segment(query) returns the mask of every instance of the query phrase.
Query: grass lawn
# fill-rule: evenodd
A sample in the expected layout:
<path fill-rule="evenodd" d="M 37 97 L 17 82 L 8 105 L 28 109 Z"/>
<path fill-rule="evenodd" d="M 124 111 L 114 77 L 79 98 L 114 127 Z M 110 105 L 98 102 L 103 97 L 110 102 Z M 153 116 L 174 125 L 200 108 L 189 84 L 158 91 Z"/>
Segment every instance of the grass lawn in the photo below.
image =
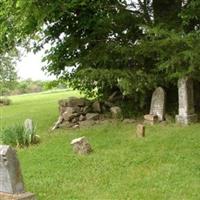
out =
<path fill-rule="evenodd" d="M 59 92 L 61 93 L 39 94 L 25 95 L 12 97 L 13 103 L 11 106 L 0 108 L 1 115 L 0 122 L 2 127 L 12 124 L 22 122 L 27 118 L 32 118 L 37 125 L 37 132 L 42 138 L 41 144 L 33 146 L 27 149 L 19 149 L 18 153 L 27 190 L 32 192 L 37 195 L 38 200 L 129 200 L 164 200 L 183 200 L 200 199 L 200 124 L 184 127 L 173 124 L 169 125 L 158 125 L 146 128 L 146 138 L 140 139 L 135 137 L 136 124 L 127 124 L 119 123 L 98 125 L 93 127 L 79 130 L 58 130 L 50 134 L 49 129 L 56 120 L 58 116 L 57 100 L 71 96 L 78 95 L 78 93 L 70 92 Z M 83 135 L 88 138 L 94 150 L 92 154 L 88 156 L 78 156 L 73 153 L 70 145 L 70 141 L 75 138 Z"/>

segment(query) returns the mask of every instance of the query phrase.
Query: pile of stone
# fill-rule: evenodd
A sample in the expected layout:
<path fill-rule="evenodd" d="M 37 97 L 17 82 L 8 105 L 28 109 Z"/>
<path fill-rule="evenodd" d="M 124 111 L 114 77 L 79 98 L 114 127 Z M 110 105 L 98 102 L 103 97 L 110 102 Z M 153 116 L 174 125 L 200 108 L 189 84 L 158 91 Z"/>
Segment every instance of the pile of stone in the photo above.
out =
<path fill-rule="evenodd" d="M 57 121 L 52 129 L 53 130 L 60 127 L 77 128 L 81 126 L 90 125 L 94 124 L 105 117 L 105 113 L 110 113 L 110 115 L 114 118 L 120 118 L 122 115 L 121 108 L 117 106 L 113 106 L 112 103 L 104 101 L 104 102 L 97 101 L 93 101 L 83 98 L 81 98 L 71 97 L 67 99 L 63 99 L 59 101 L 59 116 L 58 121 Z"/>

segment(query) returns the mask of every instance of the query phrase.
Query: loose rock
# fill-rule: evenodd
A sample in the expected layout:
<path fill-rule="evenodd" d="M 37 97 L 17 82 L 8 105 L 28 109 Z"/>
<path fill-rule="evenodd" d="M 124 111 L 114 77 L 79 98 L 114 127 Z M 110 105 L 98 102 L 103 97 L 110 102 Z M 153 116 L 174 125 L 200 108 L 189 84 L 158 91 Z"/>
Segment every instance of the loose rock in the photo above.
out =
<path fill-rule="evenodd" d="M 76 112 L 74 108 L 72 107 L 66 107 L 66 111 L 62 114 L 64 115 L 62 115 L 65 121 L 70 121 L 71 120 L 76 116 L 78 115 L 74 112 Z"/>
<path fill-rule="evenodd" d="M 101 113 L 102 112 L 101 107 L 101 105 L 99 101 L 97 101 L 92 104 L 92 108 L 93 112 Z"/>
<path fill-rule="evenodd" d="M 71 141 L 71 145 L 73 145 L 73 151 L 77 154 L 81 155 L 85 155 L 91 153 L 92 151 L 91 145 L 88 142 L 86 138 L 86 137 L 83 136 L 83 137 L 78 138 Z"/>
<path fill-rule="evenodd" d="M 82 115 L 79 116 L 79 121 L 83 121 L 86 120 L 86 116 Z"/>
<path fill-rule="evenodd" d="M 87 113 L 86 116 L 86 120 L 98 120 L 100 115 L 97 113 Z"/>

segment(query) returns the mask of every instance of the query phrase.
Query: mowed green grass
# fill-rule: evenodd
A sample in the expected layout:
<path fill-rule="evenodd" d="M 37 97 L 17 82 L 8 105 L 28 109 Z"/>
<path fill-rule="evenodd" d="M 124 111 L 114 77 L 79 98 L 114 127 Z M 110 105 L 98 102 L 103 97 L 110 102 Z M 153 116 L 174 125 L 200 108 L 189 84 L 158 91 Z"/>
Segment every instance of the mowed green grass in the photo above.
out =
<path fill-rule="evenodd" d="M 140 139 L 135 137 L 136 124 L 125 124 L 118 122 L 110 124 L 97 125 L 93 127 L 79 130 L 56 130 L 53 134 L 49 130 L 58 117 L 57 100 L 71 96 L 78 95 L 78 93 L 70 92 L 62 92 L 60 93 L 27 95 L 12 97 L 13 104 L 7 107 L 1 108 L 1 126 L 10 125 L 17 122 L 22 122 L 27 118 L 31 118 L 37 123 L 37 132 L 42 138 L 41 144 L 25 149 L 19 149 L 18 153 L 27 190 L 36 193 L 38 200 L 121 200 L 129 199 L 132 200 L 164 200 L 181 200 L 200 199 L 200 124 L 184 127 L 173 124 L 169 125 L 159 125 L 146 127 L 146 138 Z M 88 156 L 78 156 L 73 153 L 70 145 L 70 141 L 75 138 L 83 135 L 87 137 L 95 152 Z"/>

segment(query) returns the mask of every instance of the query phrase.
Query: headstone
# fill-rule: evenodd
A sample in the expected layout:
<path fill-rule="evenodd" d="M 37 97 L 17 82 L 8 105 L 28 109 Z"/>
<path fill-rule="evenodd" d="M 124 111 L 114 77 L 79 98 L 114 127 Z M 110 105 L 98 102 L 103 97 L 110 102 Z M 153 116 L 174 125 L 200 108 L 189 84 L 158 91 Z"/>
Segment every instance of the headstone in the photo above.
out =
<path fill-rule="evenodd" d="M 165 92 L 163 88 L 162 87 L 158 87 L 153 93 L 151 103 L 150 114 L 153 115 L 157 115 L 159 121 L 163 121 L 164 120 L 165 112 Z"/>
<path fill-rule="evenodd" d="M 25 130 L 31 134 L 32 134 L 34 130 L 33 121 L 30 119 L 26 119 L 24 122 L 24 126 Z"/>
<path fill-rule="evenodd" d="M 0 145 L 0 192 L 3 192 L 12 194 L 16 193 L 20 193 L 24 192 L 24 186 L 20 168 L 19 162 L 16 156 L 16 152 L 10 146 L 4 145 Z"/>
<path fill-rule="evenodd" d="M 83 155 L 88 154 L 92 152 L 92 150 L 91 146 L 87 140 L 86 137 L 83 136 L 83 137 L 78 138 L 71 141 L 71 145 L 73 145 L 73 150 L 76 154 Z"/>
<path fill-rule="evenodd" d="M 186 125 L 197 121 L 197 115 L 195 114 L 194 107 L 194 98 L 193 83 L 192 79 L 188 77 L 183 78 L 179 79 L 178 84 L 179 105 L 179 113 L 176 117 L 176 121 L 181 124 L 185 124 Z"/>
<path fill-rule="evenodd" d="M 3 200 L 13 199 L 11 200 L 23 199 L 20 197 L 23 193 L 24 195 L 26 194 L 26 198 L 22 198 L 28 200 L 33 200 L 35 199 L 34 195 L 30 193 L 25 193 L 23 180 L 20 167 L 20 164 L 18 160 L 16 155 L 16 151 L 9 146 L 7 145 L 0 145 L 0 199 Z"/>
<path fill-rule="evenodd" d="M 142 124 L 138 124 L 136 130 L 136 136 L 141 138 L 144 137 L 145 137 L 145 126 Z"/>

